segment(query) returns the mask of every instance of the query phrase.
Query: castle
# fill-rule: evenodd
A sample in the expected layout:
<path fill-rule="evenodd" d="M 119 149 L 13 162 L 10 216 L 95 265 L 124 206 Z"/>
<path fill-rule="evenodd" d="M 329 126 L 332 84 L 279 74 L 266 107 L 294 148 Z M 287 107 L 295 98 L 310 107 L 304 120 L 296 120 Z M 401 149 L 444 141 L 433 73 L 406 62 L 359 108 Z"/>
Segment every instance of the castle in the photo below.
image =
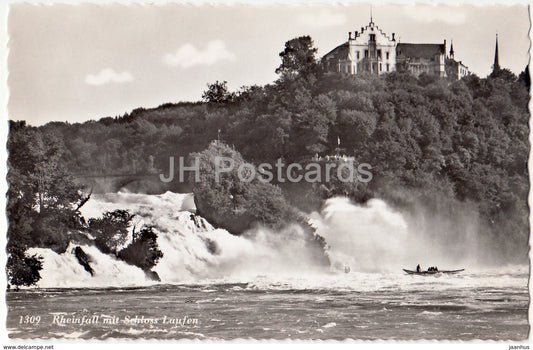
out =
<path fill-rule="evenodd" d="M 470 73 L 469 68 L 460 61 L 455 60 L 452 42 L 448 56 L 446 52 L 446 39 L 440 44 L 429 44 L 403 43 L 397 42 L 394 32 L 389 38 L 374 22 L 371 15 L 369 24 L 359 31 L 349 32 L 348 41 L 329 52 L 322 59 L 322 63 L 326 70 L 341 72 L 348 74 L 357 74 L 365 72 L 372 74 L 382 74 L 395 71 L 408 71 L 417 76 L 423 73 L 441 77 L 449 77 L 453 79 L 460 79 Z"/>

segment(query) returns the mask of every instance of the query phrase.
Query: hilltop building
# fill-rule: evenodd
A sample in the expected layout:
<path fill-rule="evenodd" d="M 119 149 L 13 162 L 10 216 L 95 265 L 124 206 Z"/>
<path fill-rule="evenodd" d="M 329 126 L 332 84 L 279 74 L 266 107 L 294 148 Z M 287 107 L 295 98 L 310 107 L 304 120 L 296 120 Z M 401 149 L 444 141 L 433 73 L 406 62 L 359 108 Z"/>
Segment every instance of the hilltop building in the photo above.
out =
<path fill-rule="evenodd" d="M 446 75 L 456 80 L 458 80 L 470 74 L 468 67 L 461 62 L 463 61 L 456 61 L 454 56 L 453 41 L 451 42 L 449 55 L 445 61 Z"/>
<path fill-rule="evenodd" d="M 390 37 L 380 29 L 373 21 L 371 16 L 369 24 L 359 31 L 349 32 L 348 41 L 340 45 L 325 55 L 322 59 L 322 63 L 326 70 L 352 74 L 366 73 L 375 74 L 382 74 L 395 71 L 408 71 L 417 76 L 424 73 L 441 77 L 450 77 L 458 79 L 470 74 L 468 67 L 460 61 L 456 61 L 452 42 L 449 55 L 446 55 L 446 39 L 441 44 L 421 43 L 401 43 L 396 41 L 395 32 Z"/>

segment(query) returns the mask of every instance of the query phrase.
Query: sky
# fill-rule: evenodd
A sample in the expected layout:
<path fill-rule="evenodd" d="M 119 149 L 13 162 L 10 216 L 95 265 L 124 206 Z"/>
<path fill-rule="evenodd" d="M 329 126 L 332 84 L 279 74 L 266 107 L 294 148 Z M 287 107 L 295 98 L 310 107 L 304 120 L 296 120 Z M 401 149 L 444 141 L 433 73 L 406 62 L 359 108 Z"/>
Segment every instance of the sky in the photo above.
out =
<path fill-rule="evenodd" d="M 198 101 L 209 83 L 226 80 L 230 89 L 235 90 L 244 85 L 272 83 L 277 77 L 275 70 L 280 64 L 279 54 L 288 40 L 301 35 L 311 35 L 320 57 L 347 40 L 349 31 L 359 30 L 370 21 L 370 4 L 329 5 L 272 5 L 267 3 L 250 5 L 190 5 L 182 4 L 136 5 L 58 4 L 38 5 L 11 3 L 8 12 L 8 119 L 25 120 L 32 125 L 41 125 L 51 121 L 83 122 L 87 120 L 118 116 L 139 107 L 150 108 L 169 102 Z M 437 6 L 424 4 L 412 5 L 372 5 L 374 23 L 387 34 L 395 33 L 400 42 L 425 43 L 442 43 L 446 38 L 448 51 L 452 39 L 456 58 L 464 62 L 473 72 L 482 77 L 490 73 L 494 57 L 495 34 L 499 36 L 499 64 L 519 74 L 529 62 L 529 14 L 526 5 L 483 5 Z"/>

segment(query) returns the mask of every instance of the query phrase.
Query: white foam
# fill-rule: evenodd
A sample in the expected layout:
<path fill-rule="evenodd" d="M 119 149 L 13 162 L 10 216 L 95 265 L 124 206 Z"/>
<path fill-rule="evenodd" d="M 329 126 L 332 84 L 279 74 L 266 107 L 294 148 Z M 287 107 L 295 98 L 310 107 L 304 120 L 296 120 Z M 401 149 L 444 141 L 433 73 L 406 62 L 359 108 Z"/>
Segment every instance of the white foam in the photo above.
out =
<path fill-rule="evenodd" d="M 37 254 L 43 257 L 43 269 L 40 271 L 41 277 L 37 284 L 38 287 L 47 288 L 69 288 L 92 287 L 123 287 L 148 285 L 154 282 L 146 280 L 144 272 L 140 269 L 130 265 L 112 256 L 101 253 L 96 247 L 83 245 L 81 247 L 89 258 L 91 266 L 94 272 L 94 276 L 91 276 L 79 263 L 73 252 L 74 248 L 71 244 L 65 253 L 59 255 L 50 249 L 38 248 L 30 248 L 28 254 Z"/>

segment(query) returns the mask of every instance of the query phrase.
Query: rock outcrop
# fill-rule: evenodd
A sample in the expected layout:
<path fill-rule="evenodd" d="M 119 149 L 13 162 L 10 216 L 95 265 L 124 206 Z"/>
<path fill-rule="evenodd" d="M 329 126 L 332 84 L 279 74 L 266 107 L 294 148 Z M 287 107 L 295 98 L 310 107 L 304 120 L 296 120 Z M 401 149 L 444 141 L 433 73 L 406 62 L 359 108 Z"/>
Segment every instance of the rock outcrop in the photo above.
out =
<path fill-rule="evenodd" d="M 81 247 L 77 246 L 76 246 L 74 250 L 74 253 L 79 263 L 83 266 L 85 270 L 91 274 L 91 276 L 94 276 L 94 272 L 92 268 L 89 263 L 91 261 Z"/>

